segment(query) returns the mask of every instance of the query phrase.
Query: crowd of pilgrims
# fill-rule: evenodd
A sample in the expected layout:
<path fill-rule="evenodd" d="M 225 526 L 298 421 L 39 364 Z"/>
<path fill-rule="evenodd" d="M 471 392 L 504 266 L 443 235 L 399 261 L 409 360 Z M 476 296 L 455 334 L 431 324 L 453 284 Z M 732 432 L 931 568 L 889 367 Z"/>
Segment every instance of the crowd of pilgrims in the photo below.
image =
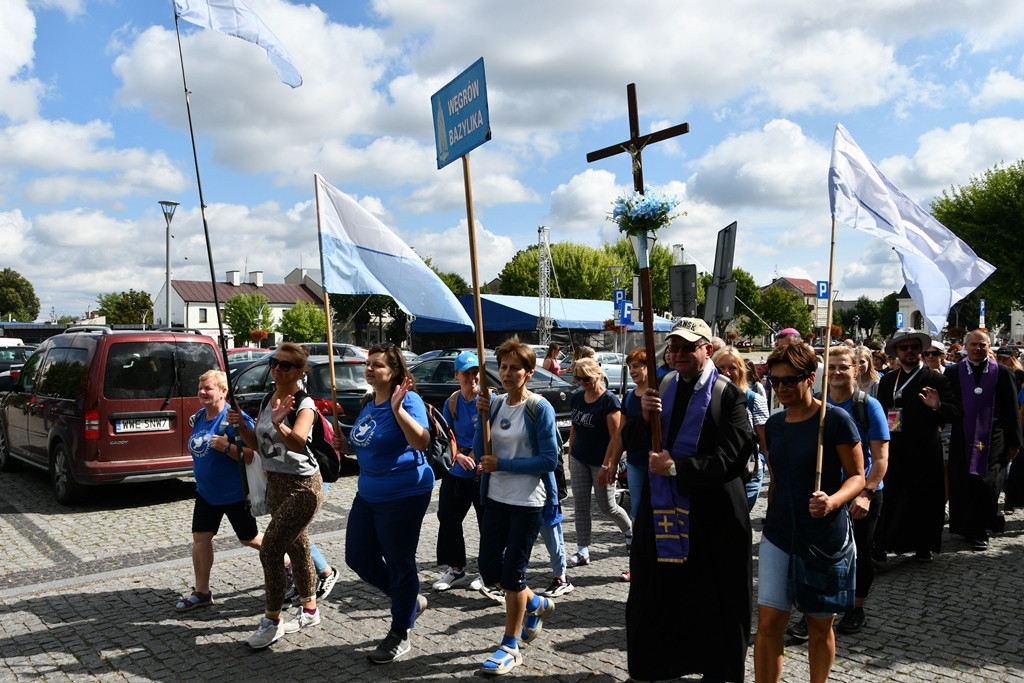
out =
<path fill-rule="evenodd" d="M 592 502 L 623 536 L 620 580 L 631 583 L 625 609 L 627 663 L 631 682 L 701 674 L 703 681 L 742 681 L 752 642 L 756 681 L 780 681 L 785 640 L 807 641 L 811 682 L 827 680 L 835 657 L 835 632 L 854 635 L 869 623 L 867 601 L 875 569 L 901 553 L 927 563 L 939 552 L 945 523 L 980 553 L 1023 497 L 1022 477 L 1005 476 L 1020 444 L 1024 372 L 1011 348 L 992 353 L 983 330 L 948 348 L 923 333 L 902 329 L 880 350 L 848 343 L 831 348 L 825 361 L 790 328 L 780 332 L 762 375 L 746 356 L 716 337 L 703 320 L 682 318 L 668 333 L 655 378 L 649 376 L 646 351 L 636 348 L 624 358 L 635 387 L 619 398 L 609 388 L 592 349 L 579 348 L 569 367 L 561 367 L 557 343 L 549 346 L 541 367 L 573 382 L 571 427 L 564 447 L 550 403 L 526 388 L 539 362 L 532 348 L 513 336 L 496 350 L 501 389 L 481 392 L 477 355 L 464 351 L 454 361 L 459 386 L 440 410 L 455 437 L 455 461 L 438 486 L 437 592 L 465 586 L 505 606 L 505 622 L 493 652 L 479 665 L 482 674 L 502 675 L 523 664 L 522 644 L 537 640 L 558 599 L 574 590 L 568 571 L 591 563 Z M 318 417 L 313 400 L 301 390 L 308 354 L 301 346 L 285 343 L 276 348 L 270 365 L 275 387 L 254 417 L 228 406 L 225 373 L 213 369 L 201 377 L 190 443 L 197 489 L 192 525 L 195 589 L 175 605 L 179 613 L 212 604 L 213 539 L 226 515 L 240 543 L 258 549 L 265 579 L 265 611 L 246 643 L 264 649 L 285 635 L 321 624 L 317 601 L 330 594 L 339 576 L 306 533 L 329 489 L 308 446 Z M 371 663 L 385 665 L 412 651 L 410 633 L 429 602 L 421 590 L 416 554 L 422 520 L 438 482 L 423 452 L 431 441 L 428 412 L 398 346 L 380 344 L 369 349 L 365 375 L 371 389 L 347 437 L 339 428 L 333 437 L 336 451 L 359 462 L 358 484 L 345 529 L 345 564 L 390 599 L 391 626 L 367 657 Z M 790 564 L 802 536 L 823 546 L 839 544 L 850 529 L 856 546 L 855 599 L 836 624 L 834 613 L 795 614 Z M 260 534 L 242 485 L 239 465 L 257 457 L 265 471 L 270 522 Z M 542 539 L 551 574 L 536 591 L 527 584 L 527 569 L 538 537 Z M 761 495 L 769 499 L 758 554 L 756 603 L 750 513 Z M 561 513 L 571 488 L 575 550 L 568 552 Z M 467 550 L 463 527 L 472 509 L 480 547 Z M 627 482 L 629 510 L 617 504 L 616 488 L 621 477 Z M 750 636 L 756 608 L 757 638 Z"/>

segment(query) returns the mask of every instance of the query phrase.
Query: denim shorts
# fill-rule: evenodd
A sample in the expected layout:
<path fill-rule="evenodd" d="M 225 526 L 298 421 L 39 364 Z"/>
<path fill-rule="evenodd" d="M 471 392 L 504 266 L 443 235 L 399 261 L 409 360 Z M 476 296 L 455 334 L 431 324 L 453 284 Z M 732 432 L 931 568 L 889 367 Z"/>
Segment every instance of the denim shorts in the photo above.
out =
<path fill-rule="evenodd" d="M 790 554 L 777 547 L 763 535 L 759 546 L 758 569 L 758 605 L 772 608 L 787 612 L 794 611 L 793 598 L 789 586 L 789 576 Z M 833 613 L 809 613 L 812 618 L 827 619 L 833 617 Z"/>

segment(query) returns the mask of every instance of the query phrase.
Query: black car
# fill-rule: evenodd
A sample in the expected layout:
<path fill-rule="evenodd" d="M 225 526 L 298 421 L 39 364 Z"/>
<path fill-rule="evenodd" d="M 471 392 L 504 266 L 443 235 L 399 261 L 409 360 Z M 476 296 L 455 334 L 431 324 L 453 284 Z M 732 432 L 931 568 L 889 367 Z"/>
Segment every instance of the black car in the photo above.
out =
<path fill-rule="evenodd" d="M 21 368 L 32 353 L 32 348 L 24 346 L 8 346 L 6 347 L 0 347 L 0 372 L 5 371 L 18 370 Z"/>
<path fill-rule="evenodd" d="M 409 368 L 416 382 L 416 391 L 424 400 L 443 411 L 445 403 L 454 391 L 459 390 L 459 383 L 455 377 L 454 356 L 436 357 L 414 363 Z M 567 443 L 571 420 L 570 398 L 574 390 L 568 382 L 538 366 L 527 384 L 527 390 L 544 396 L 552 405 L 556 414 L 556 423 L 563 440 Z M 498 364 L 497 359 L 489 356 L 486 360 L 487 386 L 498 393 L 505 393 L 498 374 Z"/>
<path fill-rule="evenodd" d="M 365 378 L 365 359 L 334 359 L 335 382 L 339 422 L 346 435 L 360 412 L 362 397 L 371 390 Z M 246 413 L 255 419 L 259 412 L 263 398 L 272 388 L 272 379 L 269 367 L 269 356 L 252 362 L 248 367 L 238 370 L 232 380 L 232 391 L 236 401 Z M 313 399 L 319 412 L 331 418 L 331 395 L 330 358 L 326 356 L 310 356 L 307 361 L 304 391 Z"/>

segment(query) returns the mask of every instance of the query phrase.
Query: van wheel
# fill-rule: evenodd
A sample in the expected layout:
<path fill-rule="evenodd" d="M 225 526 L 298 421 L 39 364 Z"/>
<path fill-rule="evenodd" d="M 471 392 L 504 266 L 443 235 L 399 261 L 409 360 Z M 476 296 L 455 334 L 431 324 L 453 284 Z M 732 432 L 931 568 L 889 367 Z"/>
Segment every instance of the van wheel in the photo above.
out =
<path fill-rule="evenodd" d="M 71 505 L 81 502 L 85 496 L 85 489 L 73 478 L 70 456 L 66 444 L 58 439 L 54 445 L 51 456 L 51 466 L 50 471 L 53 490 L 57 502 L 64 505 Z"/>
<path fill-rule="evenodd" d="M 9 441 L 7 440 L 6 428 L 0 423 L 0 471 L 7 472 L 13 472 L 19 470 L 21 466 L 21 462 L 14 459 L 11 454 Z"/>

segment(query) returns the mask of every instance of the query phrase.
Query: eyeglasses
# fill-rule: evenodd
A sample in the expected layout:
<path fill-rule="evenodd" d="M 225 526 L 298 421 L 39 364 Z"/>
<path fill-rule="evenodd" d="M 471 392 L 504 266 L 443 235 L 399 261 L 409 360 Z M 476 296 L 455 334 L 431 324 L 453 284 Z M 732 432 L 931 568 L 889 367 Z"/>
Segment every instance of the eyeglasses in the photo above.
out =
<path fill-rule="evenodd" d="M 927 357 L 938 357 L 943 355 L 943 351 L 934 350 L 936 351 L 928 350 L 930 351 L 925 351 L 921 353 L 922 356 Z"/>
<path fill-rule="evenodd" d="M 810 377 L 809 373 L 800 375 L 786 376 L 772 376 L 768 378 L 773 387 L 777 388 L 781 386 L 792 388 Z"/>
<path fill-rule="evenodd" d="M 691 344 L 685 345 L 679 344 L 681 345 L 672 345 L 668 347 L 668 351 L 673 354 L 686 353 L 693 353 L 699 348 L 704 345 L 696 344 Z"/>
<path fill-rule="evenodd" d="M 283 361 L 279 360 L 275 357 L 271 357 L 268 362 L 268 364 L 271 370 L 275 369 L 279 369 L 283 372 L 288 372 L 299 367 L 298 365 L 289 361 Z"/>
<path fill-rule="evenodd" d="M 900 344 L 895 347 L 898 351 L 904 352 L 909 351 L 921 351 L 922 347 L 920 343 L 914 343 L 912 344 Z"/>
<path fill-rule="evenodd" d="M 585 375 L 574 375 L 576 380 L 582 383 L 589 383 L 593 378 L 589 376 Z"/>

